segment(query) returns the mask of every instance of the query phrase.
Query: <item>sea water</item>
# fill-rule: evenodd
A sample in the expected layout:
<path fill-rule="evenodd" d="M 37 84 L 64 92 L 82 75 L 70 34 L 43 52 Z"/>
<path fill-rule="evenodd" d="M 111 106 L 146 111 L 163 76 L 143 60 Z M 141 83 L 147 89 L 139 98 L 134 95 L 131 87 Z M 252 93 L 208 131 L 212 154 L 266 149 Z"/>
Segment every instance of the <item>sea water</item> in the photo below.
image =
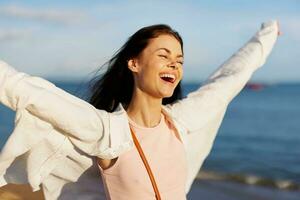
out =
<path fill-rule="evenodd" d="M 233 100 L 229 105 L 215 141 L 212 151 L 204 163 L 202 170 L 211 171 L 216 173 L 235 175 L 238 177 L 244 177 L 255 176 L 275 181 L 280 180 L 288 180 L 299 185 L 300 183 L 300 82 L 293 84 L 276 84 L 268 85 L 260 90 L 255 90 L 244 88 Z M 0 147 L 2 147 L 12 131 L 14 122 L 14 112 L 0 104 Z M 57 86 L 83 99 L 86 99 L 87 91 L 87 85 L 80 83 L 54 82 Z M 200 84 L 194 84 L 183 84 L 184 97 L 190 92 L 198 88 Z"/>

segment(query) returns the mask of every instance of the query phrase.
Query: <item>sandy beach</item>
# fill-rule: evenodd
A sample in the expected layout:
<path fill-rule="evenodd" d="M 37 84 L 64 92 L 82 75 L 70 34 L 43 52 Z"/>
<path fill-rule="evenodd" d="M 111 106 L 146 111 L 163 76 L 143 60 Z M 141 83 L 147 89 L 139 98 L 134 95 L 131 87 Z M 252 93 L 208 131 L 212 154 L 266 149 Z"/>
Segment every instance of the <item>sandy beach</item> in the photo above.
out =
<path fill-rule="evenodd" d="M 32 191 L 29 185 L 21 185 L 9 184 L 0 188 L 0 199 L 3 200 L 43 200 L 44 198 L 42 190 L 36 192 L 32 192 Z"/>
<path fill-rule="evenodd" d="M 300 191 L 294 191 L 282 190 L 274 188 L 258 186 L 243 184 L 236 182 L 216 180 L 196 180 L 193 185 L 191 190 L 187 196 L 187 199 L 192 200 L 196 200 L 200 199 L 207 200 L 264 200 L 300 200 Z M 0 200 L 42 200 L 44 199 L 42 191 L 31 192 L 31 188 L 27 185 L 16 185 L 10 184 L 0 188 Z"/>

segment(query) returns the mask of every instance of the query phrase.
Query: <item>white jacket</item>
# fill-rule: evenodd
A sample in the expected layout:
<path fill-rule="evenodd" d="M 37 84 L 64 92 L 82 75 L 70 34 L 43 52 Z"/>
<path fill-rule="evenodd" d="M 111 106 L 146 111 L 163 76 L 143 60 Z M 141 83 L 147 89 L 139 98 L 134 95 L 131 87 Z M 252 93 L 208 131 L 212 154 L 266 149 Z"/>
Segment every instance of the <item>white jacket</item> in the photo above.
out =
<path fill-rule="evenodd" d="M 2 150 L 0 157 L 0 186 L 10 183 L 29 183 L 34 191 L 39 190 L 42 185 L 47 200 L 52 199 L 105 199 L 101 177 L 96 165 L 95 157 L 106 158 L 114 158 L 134 147 L 125 110 L 121 105 L 112 113 L 97 109 L 89 103 L 70 94 L 44 79 L 19 72 L 4 62 L 0 60 L 0 102 L 16 112 L 14 129 Z M 176 128 L 184 144 L 188 166 L 188 179 L 186 183 L 186 192 L 187 194 L 203 162 L 209 153 L 229 103 L 243 88 L 255 70 L 264 64 L 276 41 L 278 29 L 277 22 L 274 20 L 263 23 L 259 31 L 240 49 L 214 72 L 200 88 L 190 94 L 185 98 L 174 103 L 162 107 L 163 111 Z"/>

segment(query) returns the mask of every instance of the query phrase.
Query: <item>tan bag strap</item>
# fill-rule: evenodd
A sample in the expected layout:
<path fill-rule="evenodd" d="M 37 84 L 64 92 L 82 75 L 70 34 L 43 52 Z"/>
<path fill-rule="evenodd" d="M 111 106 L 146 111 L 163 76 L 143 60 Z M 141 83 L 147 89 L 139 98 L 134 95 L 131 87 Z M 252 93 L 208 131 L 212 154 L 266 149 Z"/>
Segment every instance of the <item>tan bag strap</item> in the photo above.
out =
<path fill-rule="evenodd" d="M 150 167 L 148 163 L 141 147 L 136 137 L 134 132 L 131 127 L 130 128 L 134 143 L 140 155 L 140 156 L 142 159 L 147 171 L 153 187 L 155 194 L 157 200 L 161 200 L 160 194 L 157 186 L 153 175 Z"/>

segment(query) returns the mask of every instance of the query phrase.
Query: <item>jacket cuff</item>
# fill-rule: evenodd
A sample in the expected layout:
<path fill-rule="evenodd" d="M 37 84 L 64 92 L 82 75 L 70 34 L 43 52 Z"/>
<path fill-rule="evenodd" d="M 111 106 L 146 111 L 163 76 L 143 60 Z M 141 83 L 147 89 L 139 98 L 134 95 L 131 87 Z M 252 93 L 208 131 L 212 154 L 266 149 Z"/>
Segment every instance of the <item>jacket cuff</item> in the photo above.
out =
<path fill-rule="evenodd" d="M 278 37 L 278 24 L 277 20 L 272 20 L 262 23 L 261 28 L 255 35 L 254 37 L 260 44 L 262 48 L 262 58 L 260 62 L 259 67 L 263 65 L 271 52 L 274 45 L 275 44 Z"/>

